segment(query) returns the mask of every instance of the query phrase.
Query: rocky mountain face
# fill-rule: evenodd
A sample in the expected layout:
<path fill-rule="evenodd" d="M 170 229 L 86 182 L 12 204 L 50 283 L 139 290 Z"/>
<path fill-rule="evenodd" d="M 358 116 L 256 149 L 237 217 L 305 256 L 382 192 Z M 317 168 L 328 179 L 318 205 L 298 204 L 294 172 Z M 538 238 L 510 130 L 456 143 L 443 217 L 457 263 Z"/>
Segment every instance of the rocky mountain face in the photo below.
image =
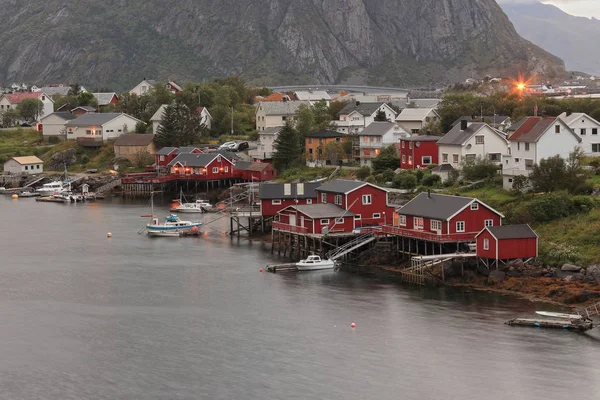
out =
<path fill-rule="evenodd" d="M 591 43 L 600 36 L 600 20 L 593 18 L 586 18 L 573 16 L 550 4 L 532 3 L 530 4 L 501 4 L 504 10 L 514 25 L 519 34 L 544 49 L 564 59 L 568 70 L 585 72 L 591 74 L 600 75 L 600 52 L 594 51 L 590 48 Z"/>
<path fill-rule="evenodd" d="M 0 82 L 25 81 L 39 83 L 76 81 L 93 86 L 108 86 L 123 90 L 145 77 L 159 79 L 194 80 L 232 74 L 244 76 L 260 84 L 345 82 L 396 85 L 438 85 L 484 73 L 496 74 L 539 73 L 550 75 L 564 72 L 562 61 L 521 38 L 495 0 L 104 0 L 0 0 L 0 19 L 4 28 L 0 43 Z"/>

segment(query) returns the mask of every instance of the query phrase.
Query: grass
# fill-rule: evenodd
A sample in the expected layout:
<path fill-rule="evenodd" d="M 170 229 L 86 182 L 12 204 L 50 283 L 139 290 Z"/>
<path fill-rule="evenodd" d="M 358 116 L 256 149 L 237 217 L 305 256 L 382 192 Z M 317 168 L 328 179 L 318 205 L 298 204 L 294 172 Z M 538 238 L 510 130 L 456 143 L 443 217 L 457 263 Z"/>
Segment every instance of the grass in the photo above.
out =
<path fill-rule="evenodd" d="M 0 131 L 0 164 L 2 164 L 12 157 L 17 156 L 21 156 L 34 155 L 39 156 L 48 150 L 51 146 L 45 146 L 41 133 L 31 129 L 23 129 L 19 128 L 14 130 L 4 130 Z"/>
<path fill-rule="evenodd" d="M 277 182 L 290 182 L 298 180 L 299 181 L 304 182 L 327 177 L 333 172 L 334 168 L 329 167 L 321 168 L 297 167 L 295 168 L 291 168 L 285 171 L 278 177 Z"/>

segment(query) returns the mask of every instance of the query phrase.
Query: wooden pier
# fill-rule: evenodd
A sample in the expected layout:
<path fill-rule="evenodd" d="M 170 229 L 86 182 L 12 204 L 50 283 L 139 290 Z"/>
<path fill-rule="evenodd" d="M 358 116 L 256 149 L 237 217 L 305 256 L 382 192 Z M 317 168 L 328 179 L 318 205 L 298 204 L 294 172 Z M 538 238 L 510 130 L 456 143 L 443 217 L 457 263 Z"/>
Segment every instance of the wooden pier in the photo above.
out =
<path fill-rule="evenodd" d="M 588 320 L 574 320 L 546 319 L 524 318 L 515 318 L 506 322 L 506 324 L 512 326 L 535 327 L 544 328 L 561 329 L 577 331 L 586 331 L 591 329 L 594 327 L 592 322 Z"/>

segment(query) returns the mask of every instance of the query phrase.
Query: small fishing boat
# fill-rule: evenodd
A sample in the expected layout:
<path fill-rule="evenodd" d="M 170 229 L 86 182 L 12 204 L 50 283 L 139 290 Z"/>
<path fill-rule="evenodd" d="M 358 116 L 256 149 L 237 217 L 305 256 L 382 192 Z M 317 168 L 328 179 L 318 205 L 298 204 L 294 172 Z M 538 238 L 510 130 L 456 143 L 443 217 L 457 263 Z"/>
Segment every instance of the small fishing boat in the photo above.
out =
<path fill-rule="evenodd" d="M 154 213 L 154 204 L 153 200 L 154 192 L 151 192 L 151 208 L 150 223 L 147 224 L 145 228 L 150 236 L 165 236 L 172 237 L 176 234 L 178 235 L 186 233 L 196 233 L 200 230 L 201 222 L 183 221 L 176 215 L 166 215 L 164 223 L 159 223 L 158 217 Z M 160 233 L 164 233 L 167 232 L 174 233 L 171 235 L 165 234 L 161 235 Z"/>
<path fill-rule="evenodd" d="M 573 320 L 574 320 L 584 319 L 581 315 L 577 314 L 571 314 L 554 312 L 544 311 L 536 311 L 536 314 L 547 317 L 554 318 Z"/>
<path fill-rule="evenodd" d="M 39 197 L 40 195 L 39 193 L 27 191 L 24 191 L 19 194 L 19 197 L 24 198 L 35 197 Z"/>
<path fill-rule="evenodd" d="M 335 266 L 335 261 L 327 259 L 323 261 L 320 256 L 314 255 L 310 255 L 307 259 L 299 261 L 296 265 L 298 271 L 309 271 L 318 270 L 333 269 Z"/>
<path fill-rule="evenodd" d="M 54 181 L 44 184 L 41 188 L 36 189 L 36 193 L 41 196 L 48 196 L 61 194 L 67 190 L 64 186 L 64 183 L 61 181 Z"/>
<path fill-rule="evenodd" d="M 162 231 L 148 230 L 148 235 L 152 237 L 179 237 L 183 234 L 182 233 L 178 231 Z"/>
<path fill-rule="evenodd" d="M 181 190 L 179 199 L 174 201 L 178 204 L 170 209 L 171 212 L 182 213 L 202 213 L 207 211 L 205 210 L 212 208 L 212 206 L 207 200 L 199 199 L 192 203 L 185 202 L 185 198 L 183 197 L 183 193 Z"/>

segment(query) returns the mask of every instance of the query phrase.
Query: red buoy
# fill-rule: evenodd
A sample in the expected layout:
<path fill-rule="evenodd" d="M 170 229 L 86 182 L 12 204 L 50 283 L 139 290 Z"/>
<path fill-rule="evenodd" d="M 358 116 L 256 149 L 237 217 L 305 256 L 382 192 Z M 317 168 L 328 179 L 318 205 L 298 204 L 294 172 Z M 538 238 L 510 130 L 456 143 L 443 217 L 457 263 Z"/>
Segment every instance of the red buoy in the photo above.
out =
<path fill-rule="evenodd" d="M 356 326 L 356 324 L 355 323 L 351 323 L 351 328 L 355 328 Z"/>
<path fill-rule="evenodd" d="M 260 267 L 259 272 L 261 272 L 262 274 L 263 270 L 262 267 L 261 269 Z"/>

